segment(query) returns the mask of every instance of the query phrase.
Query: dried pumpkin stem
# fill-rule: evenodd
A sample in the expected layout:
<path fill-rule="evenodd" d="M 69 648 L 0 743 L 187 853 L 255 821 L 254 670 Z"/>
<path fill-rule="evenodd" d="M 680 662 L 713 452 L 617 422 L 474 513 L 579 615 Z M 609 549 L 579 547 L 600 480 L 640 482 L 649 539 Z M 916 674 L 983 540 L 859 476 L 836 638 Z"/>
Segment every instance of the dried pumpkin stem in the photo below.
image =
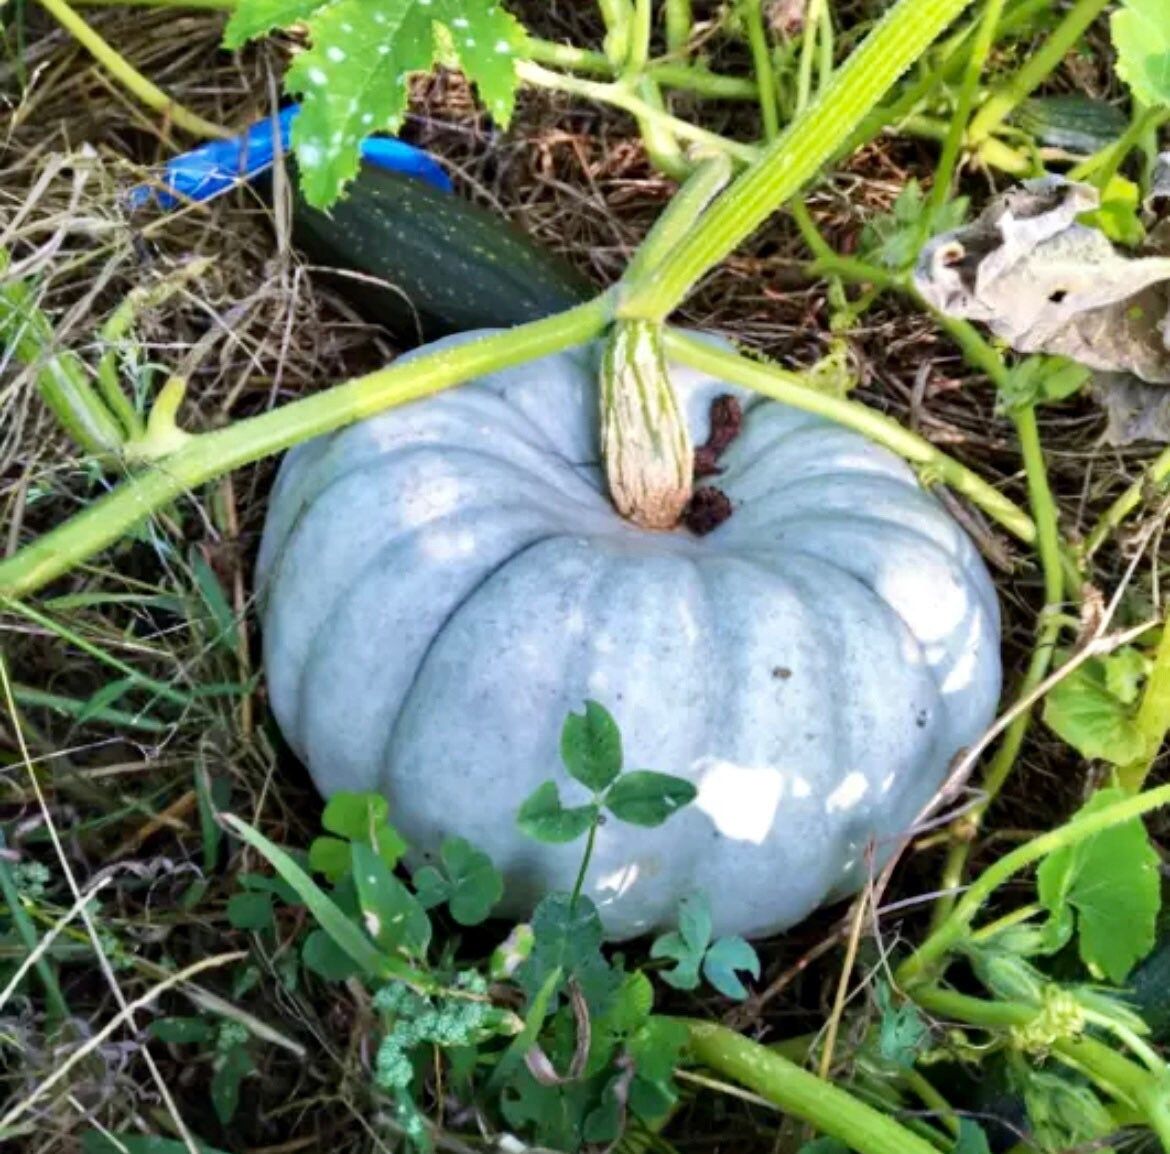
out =
<path fill-rule="evenodd" d="M 694 449 L 685 420 L 672 387 L 663 346 L 662 325 L 646 321 L 619 321 L 613 326 L 605 350 L 601 372 L 601 446 L 611 499 L 619 514 L 645 529 L 672 530 L 679 522 L 692 494 Z"/>

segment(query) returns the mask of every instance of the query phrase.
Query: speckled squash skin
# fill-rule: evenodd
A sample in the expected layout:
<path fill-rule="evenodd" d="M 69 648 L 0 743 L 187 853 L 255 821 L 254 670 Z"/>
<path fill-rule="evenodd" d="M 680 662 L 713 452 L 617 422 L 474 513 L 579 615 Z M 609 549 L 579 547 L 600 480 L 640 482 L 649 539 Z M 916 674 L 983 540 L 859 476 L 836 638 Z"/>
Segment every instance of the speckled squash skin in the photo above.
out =
<path fill-rule="evenodd" d="M 393 822 L 422 853 L 433 853 L 445 834 L 463 835 L 488 852 L 506 877 L 505 913 L 524 916 L 545 891 L 571 888 L 582 846 L 542 846 L 519 835 L 514 818 L 521 802 L 542 780 L 557 779 L 567 805 L 586 796 L 558 765 L 559 733 L 567 715 L 593 697 L 614 713 L 623 734 L 627 766 L 675 773 L 696 783 L 698 800 L 657 830 L 610 821 L 601 828 L 587 886 L 613 940 L 671 925 L 680 896 L 698 887 L 711 898 L 717 932 L 758 936 L 787 928 L 824 902 L 857 889 L 944 780 L 955 753 L 978 737 L 993 717 L 1000 689 L 999 616 L 993 585 L 971 542 L 899 459 L 848 430 L 680 368 L 672 375 L 695 445 L 707 440 L 709 402 L 721 393 L 741 396 L 746 419 L 715 480 L 733 501 L 734 515 L 707 536 L 643 531 L 620 519 L 605 496 L 598 461 L 597 347 L 589 346 L 487 377 L 298 447 L 286 456 L 271 498 L 258 571 L 269 694 L 280 727 L 322 791 L 380 789 L 390 798 Z M 474 337 L 464 334 L 428 346 L 432 350 Z"/>

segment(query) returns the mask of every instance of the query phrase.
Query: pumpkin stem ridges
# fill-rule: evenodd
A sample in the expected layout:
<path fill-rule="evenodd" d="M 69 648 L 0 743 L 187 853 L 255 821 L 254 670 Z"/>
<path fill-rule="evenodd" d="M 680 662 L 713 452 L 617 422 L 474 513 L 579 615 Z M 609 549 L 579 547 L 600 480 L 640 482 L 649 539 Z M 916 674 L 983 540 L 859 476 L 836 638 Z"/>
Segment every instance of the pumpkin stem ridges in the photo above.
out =
<path fill-rule="evenodd" d="M 642 320 L 620 320 L 613 326 L 606 347 L 601 373 L 601 445 L 611 499 L 619 514 L 643 528 L 661 530 L 674 529 L 691 499 L 693 479 L 693 448 L 685 420 L 672 386 L 664 353 L 661 324 Z"/>

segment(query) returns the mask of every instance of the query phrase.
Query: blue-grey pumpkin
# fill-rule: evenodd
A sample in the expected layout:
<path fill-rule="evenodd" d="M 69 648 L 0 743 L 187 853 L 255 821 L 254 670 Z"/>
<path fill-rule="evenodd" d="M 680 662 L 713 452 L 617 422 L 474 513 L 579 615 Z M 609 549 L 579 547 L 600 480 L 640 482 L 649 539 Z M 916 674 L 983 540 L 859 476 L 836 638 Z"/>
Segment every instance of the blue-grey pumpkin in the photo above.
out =
<path fill-rule="evenodd" d="M 744 404 L 743 430 L 723 457 L 717 484 L 733 502 L 733 516 L 708 535 L 640 530 L 614 512 L 599 463 L 598 347 L 591 345 L 498 373 L 302 445 L 287 455 L 273 490 L 258 567 L 271 707 L 284 734 L 326 795 L 340 789 L 384 791 L 395 823 L 421 854 L 433 854 L 445 835 L 461 835 L 488 852 L 507 879 L 503 912 L 522 916 L 549 890 L 571 888 L 582 847 L 540 845 L 520 835 L 515 817 L 522 800 L 551 777 L 570 805 L 586 796 L 559 768 L 559 734 L 567 715 L 591 697 L 611 710 L 623 734 L 627 765 L 688 777 L 698 789 L 697 801 L 656 830 L 609 821 L 601 828 L 587 886 L 612 939 L 671 925 L 680 896 L 698 888 L 709 894 L 717 932 L 759 936 L 791 926 L 825 901 L 852 892 L 887 854 L 946 777 L 950 763 L 991 722 L 1000 690 L 999 615 L 993 584 L 968 538 L 901 460 L 842 427 L 677 367 L 671 379 L 694 444 L 706 440 L 711 400 L 731 392 Z M 428 346 L 432 350 L 476 337 L 464 334 Z"/>

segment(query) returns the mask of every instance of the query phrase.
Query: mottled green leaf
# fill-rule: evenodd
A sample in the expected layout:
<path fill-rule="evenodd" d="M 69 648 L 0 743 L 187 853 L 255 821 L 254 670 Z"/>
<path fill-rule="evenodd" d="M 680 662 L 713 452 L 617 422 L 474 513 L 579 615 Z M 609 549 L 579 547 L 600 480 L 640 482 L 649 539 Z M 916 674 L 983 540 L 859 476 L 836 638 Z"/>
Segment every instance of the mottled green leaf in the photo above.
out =
<path fill-rule="evenodd" d="M 303 193 L 310 204 L 323 209 L 334 201 L 358 169 L 360 142 L 375 131 L 396 131 L 405 115 L 410 73 L 428 71 L 437 60 L 463 68 L 495 121 L 506 127 L 513 110 L 517 83 L 514 57 L 525 41 L 522 27 L 494 0 L 240 0 L 225 32 L 225 43 L 234 48 L 255 37 L 297 23 L 307 25 L 311 47 L 296 57 L 286 77 L 286 90 L 302 97 L 302 110 L 294 122 L 293 135 Z"/>
<path fill-rule="evenodd" d="M 239 1104 L 240 1087 L 243 1079 L 255 1069 L 251 1058 L 244 1046 L 234 1046 L 219 1058 L 211 1081 L 210 1095 L 217 1118 L 225 1125 L 231 1122 L 237 1111 Z"/>
<path fill-rule="evenodd" d="M 366 930 L 382 949 L 389 951 L 401 950 L 416 956 L 424 955 L 431 936 L 430 920 L 422 906 L 371 847 L 360 842 L 352 846 L 353 876 Z"/>

